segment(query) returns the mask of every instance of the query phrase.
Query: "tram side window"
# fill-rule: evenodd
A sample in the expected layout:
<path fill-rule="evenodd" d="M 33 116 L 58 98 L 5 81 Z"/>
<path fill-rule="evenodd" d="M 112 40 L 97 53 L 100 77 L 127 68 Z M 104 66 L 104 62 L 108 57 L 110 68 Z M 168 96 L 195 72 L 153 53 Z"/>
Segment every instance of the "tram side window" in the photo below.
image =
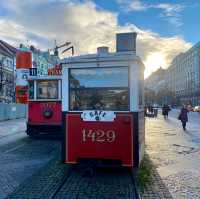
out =
<path fill-rule="evenodd" d="M 44 80 L 42 81 L 38 81 L 37 84 L 37 99 L 58 99 L 58 81 L 56 80 Z"/>
<path fill-rule="evenodd" d="M 29 84 L 29 99 L 34 99 L 34 81 L 30 81 Z"/>
<path fill-rule="evenodd" d="M 108 68 L 101 68 L 79 69 L 71 69 L 69 74 L 70 80 L 70 110 L 101 110 L 124 111 L 129 111 L 129 103 L 128 80 L 128 67 L 110 67 Z"/>

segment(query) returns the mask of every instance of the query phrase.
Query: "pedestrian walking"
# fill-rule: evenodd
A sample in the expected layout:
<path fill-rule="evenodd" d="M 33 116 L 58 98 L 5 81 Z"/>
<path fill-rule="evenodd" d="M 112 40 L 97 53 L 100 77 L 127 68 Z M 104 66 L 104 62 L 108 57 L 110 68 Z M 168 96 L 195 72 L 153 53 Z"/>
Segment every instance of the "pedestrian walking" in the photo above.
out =
<path fill-rule="evenodd" d="M 162 108 L 162 113 L 164 117 L 164 119 L 168 118 L 168 114 L 171 109 L 170 108 L 168 105 L 164 104 Z"/>
<path fill-rule="evenodd" d="M 150 110 L 149 110 L 152 115 L 153 113 L 153 107 L 154 106 L 150 105 Z"/>
<path fill-rule="evenodd" d="M 157 107 L 155 107 L 153 108 L 154 112 L 154 117 L 157 117 L 158 113 L 158 111 Z"/>
<path fill-rule="evenodd" d="M 148 110 L 147 106 L 146 105 L 144 108 L 144 112 L 146 118 Z"/>
<path fill-rule="evenodd" d="M 186 129 L 186 124 L 188 121 L 188 114 L 189 110 L 188 110 L 186 105 L 185 104 L 181 110 L 180 115 L 179 113 L 178 119 L 181 121 L 184 132 Z"/>

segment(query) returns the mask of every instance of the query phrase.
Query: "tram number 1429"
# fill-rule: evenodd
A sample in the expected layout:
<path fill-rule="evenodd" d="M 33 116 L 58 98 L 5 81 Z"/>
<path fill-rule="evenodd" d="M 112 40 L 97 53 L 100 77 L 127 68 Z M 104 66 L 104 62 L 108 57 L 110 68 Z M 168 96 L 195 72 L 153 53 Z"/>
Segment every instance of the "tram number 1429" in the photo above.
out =
<path fill-rule="evenodd" d="M 83 142 L 85 142 L 89 141 L 89 140 L 93 142 L 97 142 L 101 143 L 108 142 L 110 143 L 115 141 L 116 139 L 116 135 L 115 131 L 111 130 L 104 131 L 102 130 L 89 130 L 83 129 L 82 132 L 82 138 Z"/>

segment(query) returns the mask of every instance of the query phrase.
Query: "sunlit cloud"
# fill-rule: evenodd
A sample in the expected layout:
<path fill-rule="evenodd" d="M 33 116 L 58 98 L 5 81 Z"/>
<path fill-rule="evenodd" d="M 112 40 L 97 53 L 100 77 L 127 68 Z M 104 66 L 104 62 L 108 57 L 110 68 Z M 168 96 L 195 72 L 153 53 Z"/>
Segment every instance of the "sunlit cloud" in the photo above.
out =
<path fill-rule="evenodd" d="M 149 76 L 149 75 L 160 67 L 166 66 L 167 65 L 165 55 L 164 57 L 164 53 L 158 52 L 154 52 L 150 54 L 149 54 L 146 59 L 144 63 L 147 67 L 148 66 L 145 71 L 145 77 Z"/>
<path fill-rule="evenodd" d="M 61 0 L 57 1 L 53 0 L 37 0 L 33 1 L 23 0 L 6 0 L 2 5 L 7 11 L 7 15 L 2 18 L 0 16 L 0 26 L 1 24 L 0 38 L 4 39 L 12 44 L 17 45 L 21 43 L 30 44 L 34 44 L 36 47 L 44 49 L 53 48 L 55 38 L 59 44 L 67 41 L 71 41 L 75 48 L 76 55 L 90 53 L 96 53 L 96 48 L 100 46 L 108 46 L 111 52 L 115 51 L 115 34 L 121 32 L 126 32 L 135 31 L 138 33 L 137 42 L 137 52 L 146 66 L 145 75 L 146 76 L 160 67 L 167 68 L 170 64 L 171 60 L 178 54 L 187 50 L 192 45 L 186 42 L 182 37 L 163 37 L 149 30 L 144 30 L 137 27 L 136 25 L 128 23 L 122 26 L 118 22 L 118 14 L 116 13 L 100 9 L 91 1 L 69 1 Z M 13 6 L 12 1 L 17 1 Z"/>

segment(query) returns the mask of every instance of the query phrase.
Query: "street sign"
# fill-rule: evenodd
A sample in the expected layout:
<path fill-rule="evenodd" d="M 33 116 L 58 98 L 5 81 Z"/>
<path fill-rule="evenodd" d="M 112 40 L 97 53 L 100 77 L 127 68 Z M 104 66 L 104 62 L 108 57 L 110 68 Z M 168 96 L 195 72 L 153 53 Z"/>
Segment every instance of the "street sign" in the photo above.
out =
<path fill-rule="evenodd" d="M 29 71 L 29 76 L 37 76 L 37 68 L 30 68 Z"/>

